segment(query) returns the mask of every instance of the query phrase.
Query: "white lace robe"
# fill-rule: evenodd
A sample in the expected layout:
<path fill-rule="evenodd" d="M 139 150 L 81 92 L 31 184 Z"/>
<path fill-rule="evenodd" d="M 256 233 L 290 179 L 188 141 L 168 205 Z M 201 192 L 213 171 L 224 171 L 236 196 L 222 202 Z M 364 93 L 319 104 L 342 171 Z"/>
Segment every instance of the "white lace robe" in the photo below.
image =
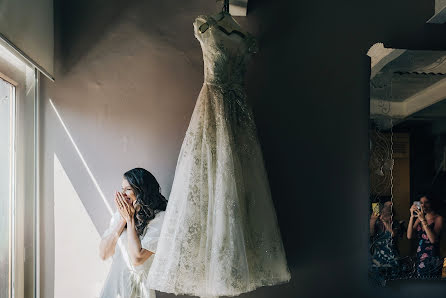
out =
<path fill-rule="evenodd" d="M 113 256 L 113 260 L 110 271 L 108 275 L 100 296 L 102 298 L 156 298 L 155 290 L 150 289 L 150 285 L 147 279 L 147 275 L 153 261 L 154 255 L 150 256 L 144 263 L 138 266 L 133 266 L 128 255 L 127 244 L 127 229 L 124 229 L 120 237 Z M 142 248 L 150 251 L 156 253 L 158 240 L 163 222 L 165 211 L 156 214 L 155 218 L 148 223 L 143 234 L 140 238 Z M 119 222 L 121 216 L 117 211 L 112 217 L 109 227 L 104 233 L 103 236 L 109 235 Z"/>

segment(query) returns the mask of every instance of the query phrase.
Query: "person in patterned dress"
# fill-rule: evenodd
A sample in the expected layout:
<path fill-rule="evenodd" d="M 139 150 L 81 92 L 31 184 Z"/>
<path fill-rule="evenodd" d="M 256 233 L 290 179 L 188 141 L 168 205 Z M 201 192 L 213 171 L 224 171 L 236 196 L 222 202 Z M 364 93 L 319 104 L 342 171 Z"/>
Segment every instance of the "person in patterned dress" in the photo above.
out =
<path fill-rule="evenodd" d="M 435 212 L 431 198 L 425 194 L 420 197 L 420 210 L 415 203 L 410 207 L 410 218 L 407 233 L 407 238 L 411 240 L 416 233 L 418 244 L 416 255 L 416 267 L 418 277 L 438 277 L 441 272 L 443 260 L 440 257 L 440 236 L 443 225 L 443 217 Z"/>

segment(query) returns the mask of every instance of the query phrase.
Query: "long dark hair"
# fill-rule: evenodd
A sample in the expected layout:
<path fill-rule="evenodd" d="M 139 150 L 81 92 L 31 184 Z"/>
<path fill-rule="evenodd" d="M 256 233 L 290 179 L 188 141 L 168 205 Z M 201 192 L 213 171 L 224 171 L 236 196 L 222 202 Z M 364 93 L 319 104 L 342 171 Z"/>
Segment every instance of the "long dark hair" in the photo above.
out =
<path fill-rule="evenodd" d="M 142 168 L 135 168 L 124 173 L 124 177 L 131 186 L 136 197 L 135 208 L 135 222 L 138 235 L 142 235 L 149 221 L 154 218 L 157 213 L 166 209 L 167 205 L 167 201 L 161 193 L 159 184 L 154 176 L 148 171 Z"/>
<path fill-rule="evenodd" d="M 433 192 L 418 192 L 416 196 L 416 200 L 420 201 L 421 199 L 421 198 L 425 197 L 429 202 L 431 211 L 437 214 L 440 208 L 440 203 L 436 198 L 436 197 Z"/>

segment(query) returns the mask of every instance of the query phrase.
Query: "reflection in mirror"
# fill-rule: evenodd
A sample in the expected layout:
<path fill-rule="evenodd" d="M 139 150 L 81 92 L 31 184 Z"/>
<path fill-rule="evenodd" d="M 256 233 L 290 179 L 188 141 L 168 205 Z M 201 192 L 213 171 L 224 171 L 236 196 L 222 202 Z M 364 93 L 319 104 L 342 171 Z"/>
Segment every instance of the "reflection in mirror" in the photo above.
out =
<path fill-rule="evenodd" d="M 446 279 L 446 271 L 443 267 L 446 254 L 446 245 L 444 224 L 446 192 L 446 51 L 420 51 L 385 48 L 382 44 L 376 44 L 367 52 L 371 59 L 370 96 L 370 145 L 369 164 L 370 186 L 370 266 L 369 274 L 372 280 L 384 286 L 387 280 L 399 279 Z"/>

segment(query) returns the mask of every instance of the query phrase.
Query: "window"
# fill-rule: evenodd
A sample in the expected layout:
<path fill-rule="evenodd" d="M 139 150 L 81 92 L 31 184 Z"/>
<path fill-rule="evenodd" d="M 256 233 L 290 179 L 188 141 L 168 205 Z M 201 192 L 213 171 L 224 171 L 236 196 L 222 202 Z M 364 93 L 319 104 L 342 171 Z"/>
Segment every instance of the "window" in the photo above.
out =
<path fill-rule="evenodd" d="M 36 176 L 37 171 L 36 162 L 36 147 L 37 133 L 36 118 L 38 73 L 35 68 L 14 54 L 14 50 L 4 43 L 0 41 L 0 229 L 3 233 L 0 233 L 0 297 L 35 297 L 36 289 L 36 275 L 38 264 L 36 257 L 37 241 L 37 223 L 36 211 L 38 206 Z"/>
<path fill-rule="evenodd" d="M 13 154 L 14 132 L 14 116 L 15 98 L 14 94 L 15 88 L 12 84 L 4 79 L 0 78 L 0 142 L 2 145 L 0 149 L 0 181 L 0 231 L 3 231 L 0 235 L 0 297 L 7 297 L 11 296 L 11 277 L 13 276 L 12 265 L 13 254 L 11 237 L 13 234 L 13 228 L 12 207 L 14 204 L 13 188 L 14 166 L 13 162 L 14 158 Z"/>

